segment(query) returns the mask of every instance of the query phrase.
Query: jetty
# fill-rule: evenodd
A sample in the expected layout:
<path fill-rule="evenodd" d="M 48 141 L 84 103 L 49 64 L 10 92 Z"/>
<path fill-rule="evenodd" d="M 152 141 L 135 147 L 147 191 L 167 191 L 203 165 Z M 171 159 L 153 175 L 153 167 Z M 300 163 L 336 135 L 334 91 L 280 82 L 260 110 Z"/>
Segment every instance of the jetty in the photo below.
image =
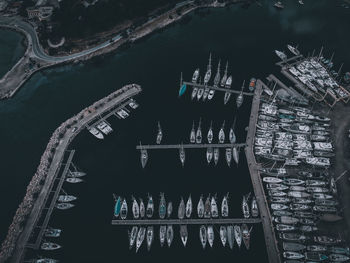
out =
<path fill-rule="evenodd" d="M 153 219 L 123 220 L 120 219 L 116 220 L 112 220 L 111 225 L 123 225 L 127 226 L 138 225 L 212 225 L 217 224 L 221 225 L 226 224 L 256 224 L 261 223 L 261 218 L 207 218 L 209 219 L 203 218 L 199 219 Z"/>
<path fill-rule="evenodd" d="M 73 157 L 74 151 L 68 151 L 68 148 L 73 139 L 84 129 L 88 123 L 92 123 L 105 113 L 121 105 L 133 97 L 141 92 L 141 87 L 136 84 L 130 84 L 114 92 L 90 106 L 84 109 L 79 113 L 63 123 L 57 128 L 53 134 L 41 159 L 41 162 L 36 173 L 33 177 L 27 188 L 27 192 L 15 215 L 7 235 L 1 247 L 0 260 L 1 262 L 9 260 L 15 263 L 22 262 L 25 257 L 26 248 L 32 248 L 37 249 L 40 245 L 41 239 L 49 221 L 50 216 L 54 207 L 58 194 L 61 188 Z M 44 210 L 47 210 L 43 223 L 38 222 Z M 37 226 L 41 229 L 37 235 L 33 234 Z M 67 152 L 69 152 L 68 160 L 64 163 L 64 157 Z M 59 180 L 58 186 L 53 189 L 56 179 Z M 61 175 L 58 175 L 61 167 L 64 167 Z M 54 190 L 54 196 L 49 199 L 49 196 Z"/>
<path fill-rule="evenodd" d="M 235 143 L 233 144 L 229 143 L 225 143 L 223 144 L 184 144 L 164 145 L 140 145 L 136 146 L 137 151 L 138 150 L 155 150 L 174 149 L 182 149 L 180 148 L 187 149 L 206 149 L 211 147 L 214 148 L 231 148 L 235 147 L 238 148 L 242 148 L 246 146 L 248 144 L 244 143 Z"/>
<path fill-rule="evenodd" d="M 260 100 L 262 92 L 262 81 L 258 79 L 252 102 L 250 119 L 249 124 L 248 131 L 246 139 L 247 147 L 245 148 L 245 152 L 249 170 L 252 183 L 254 191 L 257 201 L 264 232 L 265 242 L 270 263 L 281 263 L 280 252 L 278 246 L 270 212 L 266 197 L 264 191 L 263 185 L 261 177 L 259 170 L 260 166 L 256 161 L 253 149 L 254 145 L 254 141 L 258 117 L 258 113 L 260 104 Z"/>
<path fill-rule="evenodd" d="M 230 89 L 226 88 L 221 88 L 214 86 L 205 85 L 197 83 L 190 82 L 184 81 L 182 82 L 181 80 L 180 84 L 180 88 L 184 85 L 188 86 L 188 87 L 204 89 L 206 88 L 211 90 L 220 91 L 226 93 L 226 92 L 228 93 L 237 94 L 237 95 L 242 93 L 243 95 L 248 96 L 252 96 L 255 94 L 252 92 L 243 92 L 239 90 Z"/>

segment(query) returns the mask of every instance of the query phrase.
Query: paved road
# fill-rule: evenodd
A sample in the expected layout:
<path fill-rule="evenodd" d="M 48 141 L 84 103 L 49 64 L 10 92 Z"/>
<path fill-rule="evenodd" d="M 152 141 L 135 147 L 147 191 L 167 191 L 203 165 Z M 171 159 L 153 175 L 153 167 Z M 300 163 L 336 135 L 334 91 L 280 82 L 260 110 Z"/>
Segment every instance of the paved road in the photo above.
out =
<path fill-rule="evenodd" d="M 13 28 L 20 31 L 24 32 L 28 40 L 29 44 L 28 48 L 32 51 L 31 56 L 42 60 L 46 62 L 56 63 L 60 62 L 64 62 L 76 59 L 86 55 L 88 55 L 99 50 L 107 47 L 122 39 L 122 37 L 120 34 L 113 37 L 113 41 L 107 41 L 100 44 L 92 48 L 70 55 L 58 57 L 48 55 L 43 49 L 39 42 L 39 40 L 36 32 L 32 25 L 24 21 L 18 17 L 0 17 L 0 25 L 4 25 L 4 26 Z"/>

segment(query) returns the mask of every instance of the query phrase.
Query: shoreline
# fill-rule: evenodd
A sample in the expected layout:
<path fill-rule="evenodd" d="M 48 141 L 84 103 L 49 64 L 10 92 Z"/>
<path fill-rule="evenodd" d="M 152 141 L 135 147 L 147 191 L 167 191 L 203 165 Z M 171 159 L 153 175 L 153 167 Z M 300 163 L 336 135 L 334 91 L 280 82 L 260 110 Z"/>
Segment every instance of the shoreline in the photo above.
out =
<path fill-rule="evenodd" d="M 140 26 L 126 38 L 121 37 L 113 42 L 109 41 L 97 44 L 102 47 L 95 46 L 96 50 L 88 49 L 84 51 L 72 54 L 65 58 L 64 56 L 58 57 L 52 57 L 52 59 L 62 59 L 57 61 L 49 61 L 37 56 L 33 50 L 33 40 L 29 33 L 22 28 L 15 26 L 0 24 L 0 28 L 4 28 L 13 30 L 19 32 L 25 36 L 27 44 L 27 48 L 24 55 L 0 80 L 0 99 L 9 99 L 14 96 L 19 89 L 37 72 L 51 67 L 60 66 L 67 64 L 83 62 L 98 56 L 106 55 L 116 51 L 125 45 L 132 44 L 141 39 L 169 26 L 170 25 L 180 21 L 189 14 L 196 10 L 207 8 L 224 8 L 231 4 L 244 3 L 246 0 L 233 0 L 225 3 L 219 3 L 215 2 L 211 4 L 197 5 L 191 5 L 179 15 L 176 14 L 177 9 L 176 7 L 164 13 L 152 20 Z M 44 52 L 35 30 L 36 37 L 39 44 L 39 51 Z M 28 70 L 33 63 L 34 62 L 40 65 L 36 68 Z M 86 55 L 82 53 L 87 52 Z M 46 53 L 44 55 L 49 57 Z M 185 8 L 183 6 L 179 8 Z"/>
<path fill-rule="evenodd" d="M 106 111 L 141 92 L 141 87 L 136 84 L 129 84 L 101 99 L 80 111 L 80 112 L 64 122 L 54 131 L 41 158 L 38 168 L 27 187 L 26 193 L 15 214 L 12 222 L 9 227 L 7 235 L 1 246 L 0 257 L 0 262 L 5 262 L 11 258 L 11 262 L 20 262 L 23 258 L 28 240 L 45 204 L 46 198 L 49 193 L 48 190 L 53 183 L 56 173 L 60 166 L 67 148 L 80 131 L 86 128 L 86 124 L 90 122 Z"/>

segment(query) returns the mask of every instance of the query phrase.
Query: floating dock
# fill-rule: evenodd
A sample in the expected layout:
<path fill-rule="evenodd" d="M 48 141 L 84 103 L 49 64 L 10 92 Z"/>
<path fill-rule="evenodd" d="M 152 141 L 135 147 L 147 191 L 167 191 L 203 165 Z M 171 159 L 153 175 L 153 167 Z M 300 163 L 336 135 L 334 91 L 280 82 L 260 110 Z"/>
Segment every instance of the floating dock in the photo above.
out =
<path fill-rule="evenodd" d="M 241 148 L 245 147 L 248 145 L 245 143 L 241 143 L 229 144 L 223 143 L 225 144 L 185 144 L 165 145 L 140 145 L 136 146 L 137 151 L 138 150 L 149 150 L 176 149 L 182 149 L 180 148 L 189 149 L 198 149 L 217 148 L 234 148 L 232 147 Z"/>
<path fill-rule="evenodd" d="M 235 90 L 226 88 L 222 88 L 206 85 L 195 83 L 191 82 L 183 81 L 181 85 L 180 84 L 180 88 L 183 84 L 184 85 L 194 88 L 199 88 L 203 89 L 207 88 L 211 90 L 226 92 L 239 95 L 242 92 L 243 95 L 248 96 L 252 96 L 255 94 L 252 92 L 243 92 L 239 90 Z"/>
<path fill-rule="evenodd" d="M 112 220 L 111 225 L 124 225 L 128 226 L 139 225 L 211 225 L 218 224 L 222 225 L 227 224 L 256 224 L 261 223 L 261 219 L 259 218 L 207 218 L 209 219 L 203 218 L 199 219 L 150 219 L 120 220 Z"/>
<path fill-rule="evenodd" d="M 259 108 L 260 104 L 260 100 L 262 92 L 262 81 L 258 79 L 252 103 L 250 119 L 248 131 L 246 140 L 247 146 L 245 150 L 246 157 L 250 173 L 252 183 L 254 191 L 257 201 L 262 222 L 264 232 L 265 242 L 268 254 L 269 262 L 272 263 L 281 263 L 280 253 L 273 226 L 272 219 L 269 208 L 264 191 L 262 181 L 259 170 L 260 166 L 256 161 L 253 149 L 254 145 L 254 141 Z"/>

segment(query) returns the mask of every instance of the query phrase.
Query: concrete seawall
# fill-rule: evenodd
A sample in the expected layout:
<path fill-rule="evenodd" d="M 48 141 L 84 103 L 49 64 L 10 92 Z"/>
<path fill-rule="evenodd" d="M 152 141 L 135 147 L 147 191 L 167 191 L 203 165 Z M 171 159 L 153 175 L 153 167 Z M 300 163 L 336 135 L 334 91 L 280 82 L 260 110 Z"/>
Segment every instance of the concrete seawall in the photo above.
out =
<path fill-rule="evenodd" d="M 7 236 L 2 245 L 0 255 L 0 262 L 4 262 L 12 257 L 11 262 L 21 262 L 24 256 L 25 248 L 34 227 L 40 215 L 48 196 L 50 187 L 63 160 L 64 154 L 72 140 L 78 135 L 81 130 L 85 129 L 86 125 L 106 111 L 110 110 L 117 105 L 141 92 L 141 86 L 134 84 L 129 84 L 96 102 L 92 105 L 84 109 L 79 113 L 66 121 L 59 126 L 52 135 L 45 151 L 41 158 L 37 171 L 28 185 L 26 194 L 22 202 L 16 212 L 12 223 L 9 228 Z M 37 198 L 33 197 L 38 194 Z"/>

